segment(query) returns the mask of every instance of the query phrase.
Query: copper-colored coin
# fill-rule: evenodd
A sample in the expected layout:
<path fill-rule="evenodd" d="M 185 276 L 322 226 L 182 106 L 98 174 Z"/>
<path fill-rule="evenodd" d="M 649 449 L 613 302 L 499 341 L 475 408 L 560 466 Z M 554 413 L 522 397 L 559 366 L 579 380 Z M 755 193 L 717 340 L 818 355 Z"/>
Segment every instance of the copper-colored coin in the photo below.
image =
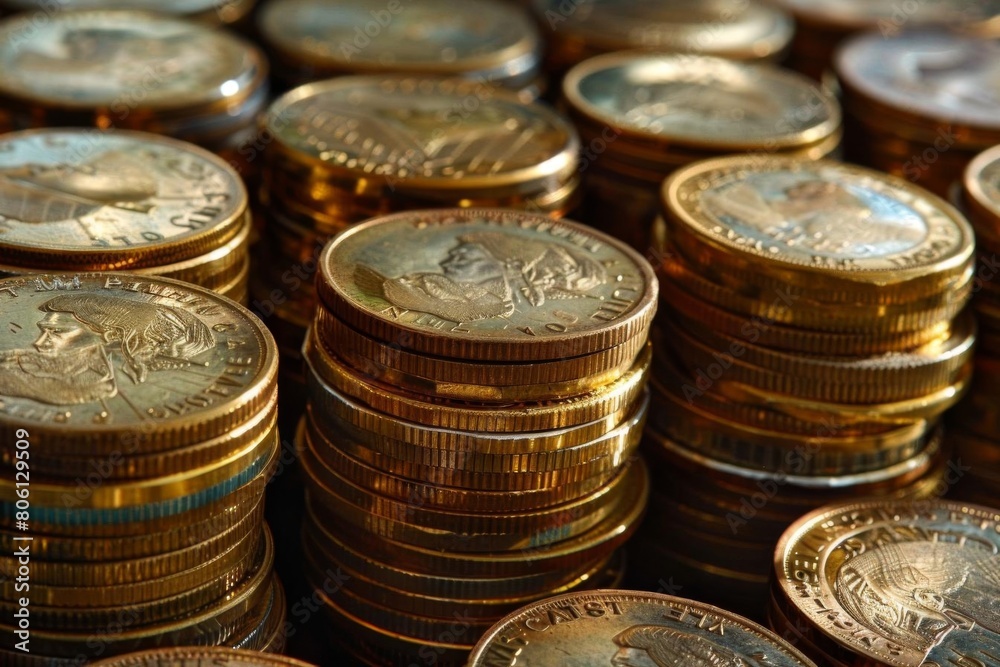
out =
<path fill-rule="evenodd" d="M 814 667 L 814 663 L 768 630 L 744 618 L 710 605 L 656 593 L 614 590 L 599 590 L 591 592 L 564 594 L 529 605 L 503 619 L 487 632 L 471 652 L 468 664 L 473 667 L 508 663 L 515 658 L 528 664 L 633 665 L 655 664 L 714 665 L 750 665 L 766 658 L 766 664 L 787 667 Z"/>
<path fill-rule="evenodd" d="M 863 501 L 825 507 L 805 516 L 791 526 L 779 542 L 775 557 L 776 593 L 782 602 L 813 626 L 826 641 L 845 649 L 853 664 L 875 663 L 903 667 L 960 662 L 987 664 L 995 661 L 1000 638 L 995 601 L 999 591 L 998 577 L 1000 542 L 1000 515 L 996 510 L 952 501 L 924 501 L 916 503 L 880 503 L 876 501 Z"/>
<path fill-rule="evenodd" d="M 211 648 L 181 647 L 183 648 L 164 648 L 130 654 L 90 663 L 95 667 L 175 667 L 180 664 L 189 667 L 313 667 L 311 664 L 283 656 L 264 654 L 256 651 L 238 650 L 223 647 Z"/>
<path fill-rule="evenodd" d="M 66 276 L 29 276 L 0 280 L 0 306 L 8 323 L 0 336 L 0 431 L 5 449 L 13 449 L 19 429 L 47 451 L 101 456 L 157 452 L 208 440 L 237 428 L 271 401 L 277 375 L 277 354 L 272 337 L 248 310 L 207 290 L 169 279 L 121 274 L 82 274 Z"/>
<path fill-rule="evenodd" d="M 656 306 L 657 282 L 647 262 L 624 244 L 576 223 L 554 222 L 541 215 L 508 211 L 458 209 L 397 214 L 371 221 L 343 233 L 329 244 L 320 259 L 319 295 L 336 316 L 374 338 L 418 352 L 452 358 L 507 362 L 542 361 L 585 355 L 612 348 L 646 332 Z M 398 247 L 422 247 L 420 255 L 399 254 Z"/>

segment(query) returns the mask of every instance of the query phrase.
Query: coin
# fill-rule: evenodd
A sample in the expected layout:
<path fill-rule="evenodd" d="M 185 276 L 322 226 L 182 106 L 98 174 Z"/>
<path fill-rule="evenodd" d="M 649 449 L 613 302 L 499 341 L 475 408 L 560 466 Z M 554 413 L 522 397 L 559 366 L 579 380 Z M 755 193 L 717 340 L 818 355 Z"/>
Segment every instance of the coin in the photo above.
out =
<path fill-rule="evenodd" d="M 297 161 L 323 173 L 364 181 L 363 187 L 379 191 L 380 198 L 392 192 L 404 197 L 416 191 L 443 191 L 465 197 L 479 190 L 498 193 L 516 190 L 523 194 L 532 187 L 548 191 L 553 180 L 565 181 L 575 173 L 578 140 L 572 128 L 555 113 L 539 105 L 524 105 L 514 94 L 479 84 L 454 80 L 374 77 L 348 77 L 302 86 L 276 100 L 267 113 L 262 125 L 275 136 L 274 150 L 286 151 Z"/>
<path fill-rule="evenodd" d="M 124 655 L 97 661 L 92 663 L 93 667 L 176 667 L 180 664 L 188 667 L 313 667 L 309 664 L 289 657 L 270 654 L 265 654 L 255 651 L 237 650 L 221 647 L 181 647 L 179 648 L 163 648 Z"/>
<path fill-rule="evenodd" d="M 560 662 L 584 665 L 627 664 L 753 664 L 766 659 L 767 664 L 785 666 L 814 666 L 811 661 L 767 629 L 729 612 L 706 604 L 655 593 L 614 590 L 599 590 L 557 596 L 529 605 L 507 616 L 490 629 L 473 649 L 468 662 L 469 667 L 511 663 L 515 659 L 526 663 L 553 664 Z"/>
<path fill-rule="evenodd" d="M 0 305 L 8 322 L 0 336 L 0 431 L 4 448 L 12 448 L 19 428 L 27 432 L 51 452 L 86 453 L 95 456 L 155 452 L 214 438 L 235 428 L 260 411 L 271 400 L 278 367 L 274 342 L 261 323 L 241 306 L 198 287 L 169 279 L 112 274 L 83 274 L 72 276 L 29 276 L 0 280 Z"/>
<path fill-rule="evenodd" d="M 981 241 L 987 241 L 989 245 L 995 246 L 1000 243 L 1000 205 L 1000 149 L 990 149 L 977 156 L 969 165 L 963 177 L 964 204 L 970 215 L 970 220 L 976 228 L 977 237 Z"/>
<path fill-rule="evenodd" d="M 513 88 L 531 81 L 537 74 L 540 58 L 541 42 L 537 29 L 524 13 L 502 3 L 479 0 L 457 5 L 438 0 L 405 7 L 388 8 L 377 0 L 353 0 L 339 4 L 335 12 L 319 0 L 284 0 L 266 5 L 257 19 L 262 38 L 275 49 L 278 60 L 285 63 L 283 76 L 295 78 L 295 67 L 310 73 L 313 80 L 344 73 L 366 73 L 395 72 L 426 75 L 465 76 Z M 355 29 L 373 21 L 380 29 L 374 37 L 359 37 Z"/>
<path fill-rule="evenodd" d="M 998 552 L 1000 548 L 1000 516 L 996 510 L 952 501 L 927 501 L 916 503 L 880 503 L 876 501 L 860 501 L 822 508 L 798 520 L 781 538 L 775 556 L 776 593 L 827 640 L 843 648 L 859 662 L 866 660 L 901 667 L 958 662 L 990 664 L 1000 647 L 1000 631 L 996 611 Z"/>
<path fill-rule="evenodd" d="M 268 71 L 262 54 L 251 45 L 227 33 L 185 21 L 134 11 L 59 11 L 39 26 L 33 24 L 31 15 L 14 16 L 0 24 L 0 96 L 16 109 L 26 109 L 29 104 L 92 114 L 96 126 L 140 127 L 138 121 L 152 113 L 177 112 L 208 109 L 216 105 L 230 106 L 260 86 Z M 19 38 L 28 33 L 31 39 Z"/>
<path fill-rule="evenodd" d="M 60 0 L 60 9 L 94 9 L 107 8 L 143 10 L 174 14 L 212 24 L 229 24 L 237 22 L 247 14 L 254 6 L 254 0 L 190 0 L 178 0 L 166 6 L 154 0 Z M 3 5 L 22 11 L 29 11 L 40 7 L 38 0 L 4 0 Z"/>
<path fill-rule="evenodd" d="M 766 291 L 794 285 L 796 295 L 818 303 L 890 304 L 903 303 L 945 293 L 964 281 L 973 257 L 972 231 L 967 221 L 946 202 L 900 179 L 866 169 L 824 161 L 806 162 L 774 157 L 763 161 L 741 156 L 701 162 L 676 172 L 664 185 L 662 193 L 667 210 L 671 241 L 698 267 L 713 264 Z"/>
<path fill-rule="evenodd" d="M 795 14 L 797 18 L 812 23 L 822 22 L 853 29 L 874 29 L 881 26 L 895 33 L 895 22 L 900 6 L 893 0 L 803 0 L 778 0 L 775 4 Z M 978 22 L 987 22 L 1000 12 L 1000 2 L 993 0 L 971 4 L 958 0 L 939 0 L 931 3 L 908 6 L 905 15 L 908 29 L 950 26 L 964 26 L 971 27 Z"/>
<path fill-rule="evenodd" d="M 320 259 L 319 293 L 325 304 L 341 319 L 376 339 L 401 345 L 420 353 L 472 360 L 539 361 L 584 355 L 614 347 L 636 336 L 645 336 L 656 306 L 657 282 L 647 262 L 624 244 L 575 223 L 555 222 L 537 214 L 469 209 L 404 213 L 373 220 L 343 233 L 327 246 Z M 419 257 L 402 255 L 394 249 L 411 245 L 427 249 Z"/>
<path fill-rule="evenodd" d="M 581 114 L 587 123 L 615 128 L 629 139 L 643 141 L 642 153 L 654 157 L 656 149 L 689 147 L 730 151 L 765 150 L 771 152 L 817 142 L 833 134 L 840 125 L 840 110 L 836 100 L 818 86 L 801 75 L 779 69 L 745 65 L 722 59 L 682 55 L 661 55 L 611 54 L 591 59 L 573 69 L 564 80 L 563 91 L 573 113 Z M 626 137 L 618 137 L 607 149 L 614 153 Z"/>
<path fill-rule="evenodd" d="M 0 215 L 3 219 L 0 246 L 4 254 L 4 263 L 37 271 L 74 268 L 93 270 L 149 267 L 190 259 L 210 251 L 235 236 L 246 219 L 247 193 L 238 175 L 224 161 L 193 145 L 148 133 L 45 129 L 5 134 L 0 141 Z"/>

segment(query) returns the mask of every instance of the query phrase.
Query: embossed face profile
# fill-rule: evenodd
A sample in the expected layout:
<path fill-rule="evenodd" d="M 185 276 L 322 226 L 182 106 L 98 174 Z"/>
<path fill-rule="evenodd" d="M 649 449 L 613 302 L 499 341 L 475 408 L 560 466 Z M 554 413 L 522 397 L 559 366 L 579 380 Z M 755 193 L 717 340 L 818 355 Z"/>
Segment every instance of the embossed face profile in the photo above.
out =
<path fill-rule="evenodd" d="M 359 272 L 367 276 L 358 283 L 365 283 L 397 307 L 429 313 L 456 322 L 467 322 L 509 316 L 519 302 L 536 307 L 544 305 L 547 300 L 581 298 L 590 290 L 607 281 L 606 271 L 600 264 L 557 243 L 548 243 L 513 237 L 499 233 L 481 232 L 458 237 L 459 244 L 449 250 L 445 258 L 438 263 L 443 273 L 410 273 L 397 278 L 386 278 L 365 267 L 359 267 Z"/>
<path fill-rule="evenodd" d="M 619 648 L 611 660 L 612 667 L 671 667 L 682 664 L 686 667 L 757 667 L 757 663 L 741 656 L 729 649 L 714 644 L 697 635 L 664 626 L 650 625 L 636 625 L 621 632 L 611 639 Z"/>
<path fill-rule="evenodd" d="M 33 344 L 34 350 L 9 350 L 0 359 L 0 384 L 7 395 L 28 398 L 55 405 L 86 403 L 115 396 L 118 392 L 113 359 L 121 360 L 120 368 L 135 384 L 144 383 L 152 372 L 196 364 L 196 357 L 214 346 L 214 336 L 206 325 L 189 313 L 160 305 L 123 300 L 99 295 L 66 294 L 52 298 L 40 306 L 41 316 L 37 323 L 39 334 Z"/>
<path fill-rule="evenodd" d="M 930 651 L 953 632 L 974 630 L 992 635 L 995 641 L 1000 640 L 1000 617 L 990 613 L 988 600 L 996 600 L 1000 593 L 1000 558 L 989 549 L 980 547 L 972 542 L 965 545 L 953 542 L 888 543 L 849 559 L 838 569 L 836 581 L 837 599 L 856 621 L 899 645 L 923 651 Z"/>
<path fill-rule="evenodd" d="M 744 181 L 717 186 L 705 192 L 703 199 L 706 212 L 734 226 L 753 238 L 781 243 L 789 250 L 799 248 L 816 254 L 851 257 L 880 256 L 904 251 L 917 246 L 927 235 L 926 224 L 916 212 L 882 195 L 842 183 L 805 174 L 798 175 L 769 173 L 749 177 Z"/>

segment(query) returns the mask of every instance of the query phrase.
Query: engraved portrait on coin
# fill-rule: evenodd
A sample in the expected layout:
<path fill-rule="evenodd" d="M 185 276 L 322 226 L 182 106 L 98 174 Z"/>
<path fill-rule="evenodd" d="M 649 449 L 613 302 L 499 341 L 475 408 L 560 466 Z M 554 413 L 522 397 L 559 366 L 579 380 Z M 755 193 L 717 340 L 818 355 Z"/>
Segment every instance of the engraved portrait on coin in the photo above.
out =
<path fill-rule="evenodd" d="M 31 349 L 7 350 L 0 353 L 0 383 L 6 395 L 28 398 L 55 405 L 87 403 L 116 396 L 118 389 L 115 359 L 119 370 L 135 384 L 143 383 L 152 372 L 197 364 L 196 357 L 214 347 L 215 341 L 211 330 L 193 314 L 158 304 L 123 300 L 115 297 L 90 294 L 63 294 L 41 304 L 36 325 L 40 332 Z"/>
<path fill-rule="evenodd" d="M 765 175 L 752 175 L 738 182 L 719 185 L 707 190 L 703 196 L 704 210 L 752 239 L 764 240 L 782 245 L 790 252 L 797 248 L 819 255 L 852 257 L 877 257 L 905 251 L 920 244 L 927 235 L 927 224 L 916 212 L 884 195 L 853 185 L 806 172 L 799 174 L 769 173 Z"/>
<path fill-rule="evenodd" d="M 975 633 L 1000 648 L 1000 615 L 990 602 L 1000 599 L 1000 557 L 987 545 L 969 541 L 963 544 L 956 542 L 920 542 L 886 543 L 846 561 L 837 572 L 835 589 L 837 600 L 855 620 L 893 642 L 912 649 L 927 652 L 943 643 L 952 633 L 960 643 L 962 633 Z"/>
<path fill-rule="evenodd" d="M 612 667 L 672 667 L 679 664 L 688 667 L 758 667 L 759 663 L 748 659 L 723 646 L 714 643 L 694 634 L 673 628 L 655 625 L 635 625 L 613 636 L 612 640 L 619 648 L 611 660 Z"/>
<path fill-rule="evenodd" d="M 49 165 L 27 164 L 10 168 L 0 168 L 0 219 L 28 223 L 56 222 L 89 215 L 106 206 L 131 211 L 150 212 L 155 205 L 150 200 L 158 194 L 157 184 L 142 157 L 111 149 L 78 165 L 65 164 Z"/>
<path fill-rule="evenodd" d="M 601 264 L 558 243 L 519 238 L 497 232 L 478 232 L 457 237 L 457 243 L 439 263 L 442 272 L 419 272 L 406 274 L 397 278 L 386 278 L 368 266 L 358 265 L 355 280 L 362 286 L 400 308 L 429 313 L 457 323 L 510 316 L 518 305 L 543 306 L 547 301 L 585 297 L 589 290 L 607 283 L 607 272 Z"/>

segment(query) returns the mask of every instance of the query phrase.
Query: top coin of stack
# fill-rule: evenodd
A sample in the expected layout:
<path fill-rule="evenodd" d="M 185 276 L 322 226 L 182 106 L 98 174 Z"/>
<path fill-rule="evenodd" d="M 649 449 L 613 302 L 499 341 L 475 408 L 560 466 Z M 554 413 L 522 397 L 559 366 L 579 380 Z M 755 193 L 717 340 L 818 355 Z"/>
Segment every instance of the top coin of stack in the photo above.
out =
<path fill-rule="evenodd" d="M 821 665 L 879 665 L 909 667 L 948 665 L 997 666 L 1000 653 L 1000 615 L 995 604 L 1000 594 L 1000 510 L 952 501 L 934 501 L 911 503 L 861 500 L 826 506 L 802 517 L 785 532 L 775 554 L 769 614 L 772 628 L 786 636 Z"/>
<path fill-rule="evenodd" d="M 941 196 L 947 196 L 956 177 L 978 153 L 1000 142 L 1000 120 L 996 113 L 1000 98 L 995 82 L 1000 71 L 1000 45 L 995 40 L 943 33 L 910 33 L 887 39 L 876 32 L 849 39 L 835 57 L 835 68 L 842 92 L 847 124 L 846 153 L 856 162 L 907 178 Z"/>
<path fill-rule="evenodd" d="M 669 3 L 652 3 L 641 0 L 600 0 L 584 2 L 567 2 L 563 0 L 533 0 L 533 9 L 549 45 L 547 68 L 554 75 L 560 75 L 574 65 L 592 56 L 615 51 L 639 49 L 664 53 L 692 53 L 748 61 L 778 61 L 794 35 L 792 21 L 785 13 L 755 0 L 676 0 Z"/>
<path fill-rule="evenodd" d="M 579 64 L 568 73 L 562 87 L 567 114 L 574 121 L 583 143 L 584 191 L 583 221 L 630 242 L 633 246 L 645 250 L 647 233 L 659 208 L 659 188 L 664 178 L 678 168 L 704 158 L 739 152 L 818 159 L 829 155 L 840 143 L 841 114 L 837 101 L 813 82 L 797 73 L 772 67 L 750 65 L 701 56 L 630 53 L 599 56 Z"/>
<path fill-rule="evenodd" d="M 91 667 L 176 667 L 180 665 L 187 667 L 314 667 L 308 663 L 278 655 L 270 655 L 252 651 L 246 651 L 218 648 L 190 647 L 181 647 L 172 649 L 160 649 L 129 654 L 91 663 Z"/>
<path fill-rule="evenodd" d="M 790 13 L 795 19 L 796 29 L 788 62 L 792 68 L 819 79 L 830 66 L 837 47 L 853 33 L 876 31 L 884 38 L 904 31 L 945 29 L 993 37 L 998 33 L 994 18 L 1000 14 L 1000 2 L 993 0 L 970 2 L 963 0 L 940 0 L 933 2 L 887 0 L 769 0 L 771 4 Z"/>
<path fill-rule="evenodd" d="M 13 583 L 19 565 L 12 546 L 28 536 L 31 557 L 30 606 L 32 655 L 82 660 L 174 643 L 259 648 L 273 644 L 283 616 L 280 587 L 271 575 L 275 547 L 263 522 L 263 491 L 278 451 L 276 404 L 277 355 L 273 341 L 260 322 L 241 306 L 200 287 L 174 280 L 123 273 L 17 276 L 0 280 L 0 305 L 7 323 L 0 338 L 0 538 L 5 548 L 0 558 L 0 607 L 8 620 L 24 595 Z M 8 665 L 17 640 L 13 628 L 3 625 L 0 661 Z"/>
<path fill-rule="evenodd" d="M 30 14 L 11 17 L 0 22 L 0 104 L 14 129 L 63 126 L 133 129 L 168 135 L 195 143 L 216 152 L 235 149 L 246 134 L 255 131 L 257 116 L 267 102 L 267 63 L 261 51 L 244 40 L 197 23 L 134 11 L 66 11 L 59 11 L 36 26 Z"/>
<path fill-rule="evenodd" d="M 246 301 L 246 280 L 249 269 L 248 240 L 251 225 L 246 191 L 238 175 L 219 158 L 195 146 L 156 135 L 126 131 L 66 130 L 44 129 L 0 135 L 0 213 L 4 227 L 0 240 L 0 277 L 29 273 L 124 270 L 134 273 L 169 277 L 201 285 L 238 301 Z"/>
<path fill-rule="evenodd" d="M 346 74 L 403 74 L 413 76 L 460 77 L 518 92 L 526 102 L 538 97 L 542 42 L 536 27 L 524 11 L 499 0 L 469 0 L 460 4 L 443 0 L 426 0 L 410 4 L 396 0 L 348 0 L 332 5 L 322 0 L 270 0 L 258 15 L 259 32 L 269 49 L 276 76 L 289 87 Z"/>
<path fill-rule="evenodd" d="M 249 15 L 257 0 L 174 0 L 169 3 L 147 0 L 57 0 L 58 10 L 95 9 L 124 9 L 153 11 L 191 20 L 214 26 L 224 25 L 232 26 L 242 23 Z M 53 3 L 49 0 L 2 0 L 1 6 L 11 11 L 30 12 L 33 16 L 38 9 L 49 15 L 53 12 Z"/>

